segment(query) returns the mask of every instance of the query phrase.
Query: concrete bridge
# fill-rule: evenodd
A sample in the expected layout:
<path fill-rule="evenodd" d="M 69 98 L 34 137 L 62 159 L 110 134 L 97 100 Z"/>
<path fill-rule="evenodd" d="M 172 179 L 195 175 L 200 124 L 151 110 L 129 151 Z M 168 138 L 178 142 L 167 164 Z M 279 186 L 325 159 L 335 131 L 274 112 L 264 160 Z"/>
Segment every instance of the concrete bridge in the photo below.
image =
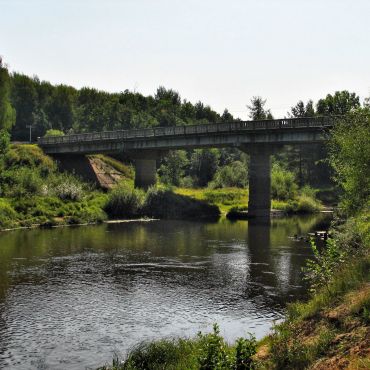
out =
<path fill-rule="evenodd" d="M 236 147 L 250 155 L 249 182 L 249 199 L 248 210 L 250 216 L 269 216 L 271 204 L 270 193 L 270 155 L 284 145 L 316 143 L 326 140 L 326 132 L 333 126 L 335 118 L 329 117 L 316 117 L 314 118 L 301 118 L 254 121 L 240 121 L 228 123 L 222 123 L 182 126 L 149 128 L 145 129 L 110 131 L 39 138 L 38 143 L 46 153 L 55 157 L 60 162 L 62 167 L 69 169 L 75 169 L 77 173 L 84 171 L 84 156 L 87 154 L 124 152 L 133 159 L 135 168 L 135 186 L 146 188 L 156 183 L 156 161 L 169 150 L 214 147 Z"/>

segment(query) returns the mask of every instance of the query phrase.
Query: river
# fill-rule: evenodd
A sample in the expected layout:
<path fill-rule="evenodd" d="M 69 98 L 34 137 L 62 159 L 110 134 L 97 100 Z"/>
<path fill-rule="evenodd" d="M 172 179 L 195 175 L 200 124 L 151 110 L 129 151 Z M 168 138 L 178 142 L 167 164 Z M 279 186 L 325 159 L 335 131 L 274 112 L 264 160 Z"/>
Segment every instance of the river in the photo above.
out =
<path fill-rule="evenodd" d="M 18 230 L 0 233 L 0 369 L 82 369 L 110 363 L 114 353 L 123 356 L 129 348 L 140 341 L 172 336 L 192 336 L 201 331 L 210 331 L 213 323 L 218 323 L 222 333 L 230 342 L 250 331 L 259 338 L 268 333 L 275 321 L 282 319 L 287 302 L 306 296 L 306 288 L 302 281 L 301 268 L 311 253 L 309 243 L 289 238 L 295 234 L 302 235 L 310 231 L 325 228 L 329 221 L 327 215 L 316 215 L 273 219 L 269 225 L 248 221 L 231 222 L 223 218 L 218 222 L 161 221 L 141 222 L 49 229 Z"/>

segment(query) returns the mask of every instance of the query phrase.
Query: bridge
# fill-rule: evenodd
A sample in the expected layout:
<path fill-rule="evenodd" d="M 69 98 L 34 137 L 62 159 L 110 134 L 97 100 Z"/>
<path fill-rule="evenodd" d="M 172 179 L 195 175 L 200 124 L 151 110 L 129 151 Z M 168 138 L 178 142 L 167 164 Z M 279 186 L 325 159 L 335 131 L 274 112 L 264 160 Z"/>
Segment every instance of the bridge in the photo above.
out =
<path fill-rule="evenodd" d="M 284 145 L 316 143 L 326 140 L 326 133 L 335 123 L 335 117 L 315 117 L 313 118 L 296 118 L 272 120 L 248 121 L 182 126 L 148 128 L 144 129 L 123 130 L 44 137 L 38 139 L 38 144 L 46 153 L 55 157 L 65 169 L 74 169 L 77 173 L 82 172 L 85 165 L 83 159 L 85 155 L 90 154 L 104 153 L 108 154 L 124 152 L 133 159 L 135 170 L 135 187 L 147 188 L 156 183 L 156 161 L 169 150 L 215 147 L 235 147 L 250 154 L 249 181 L 249 199 L 248 210 L 250 217 L 269 216 L 271 207 L 270 190 L 270 155 Z"/>

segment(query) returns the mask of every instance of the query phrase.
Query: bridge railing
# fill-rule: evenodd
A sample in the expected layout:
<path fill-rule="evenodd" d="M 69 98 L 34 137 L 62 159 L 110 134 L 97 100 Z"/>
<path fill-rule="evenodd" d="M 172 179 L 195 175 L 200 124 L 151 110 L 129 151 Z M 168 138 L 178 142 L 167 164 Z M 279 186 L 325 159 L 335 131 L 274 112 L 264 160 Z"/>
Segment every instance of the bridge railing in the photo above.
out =
<path fill-rule="evenodd" d="M 238 131 L 253 131 L 266 130 L 289 129 L 318 128 L 333 127 L 335 117 L 316 117 L 314 118 L 292 118 L 273 120 L 245 121 L 239 121 L 228 123 L 219 123 L 196 125 L 183 126 L 163 127 L 141 129 L 109 131 L 66 135 L 64 136 L 53 136 L 38 138 L 39 145 L 46 145 L 70 143 L 118 140 L 127 140 L 139 138 L 146 138 L 166 136 L 189 135 L 196 135 L 233 132 Z"/>

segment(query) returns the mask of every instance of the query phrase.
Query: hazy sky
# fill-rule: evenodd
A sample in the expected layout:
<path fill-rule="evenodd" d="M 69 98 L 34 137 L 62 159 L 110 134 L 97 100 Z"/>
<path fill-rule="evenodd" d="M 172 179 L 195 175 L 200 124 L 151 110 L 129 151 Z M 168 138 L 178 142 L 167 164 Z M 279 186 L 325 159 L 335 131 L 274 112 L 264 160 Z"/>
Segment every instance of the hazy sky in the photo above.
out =
<path fill-rule="evenodd" d="M 226 107 L 236 116 L 247 118 L 247 104 L 253 95 L 263 96 L 276 117 L 283 116 L 298 100 L 317 99 L 337 90 L 347 89 L 355 92 L 363 98 L 370 95 L 370 0 L 132 0 L 0 0 L 0 53 L 11 70 L 37 76 L 42 80 L 73 85 L 77 87 L 88 86 L 110 91 L 136 90 L 146 95 L 154 93 L 159 85 L 178 90 L 182 97 L 193 102 L 200 100 L 220 112 Z"/>

